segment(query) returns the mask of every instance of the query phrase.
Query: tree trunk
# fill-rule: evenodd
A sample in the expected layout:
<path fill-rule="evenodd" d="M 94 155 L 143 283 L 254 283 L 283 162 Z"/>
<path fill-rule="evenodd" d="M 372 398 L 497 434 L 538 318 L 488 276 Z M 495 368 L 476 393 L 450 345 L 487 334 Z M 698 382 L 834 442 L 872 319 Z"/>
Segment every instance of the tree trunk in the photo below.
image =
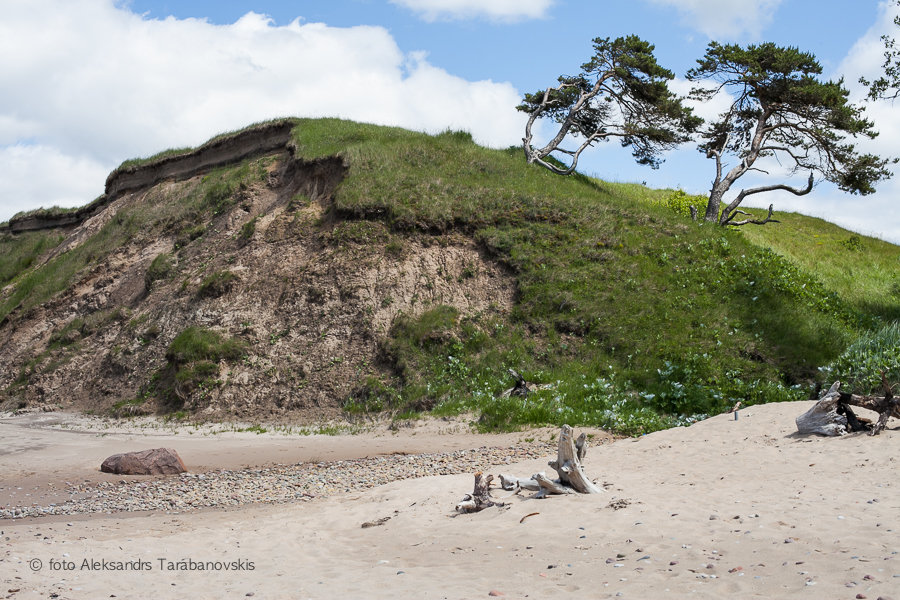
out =
<path fill-rule="evenodd" d="M 828 436 L 840 436 L 848 433 L 848 421 L 845 415 L 838 414 L 837 405 L 840 399 L 840 394 L 838 390 L 840 383 L 836 381 L 821 399 L 805 413 L 796 418 L 795 422 L 799 433 L 806 434 L 816 434 Z"/>
<path fill-rule="evenodd" d="M 709 200 L 706 209 L 704 219 L 707 222 L 717 223 L 718 222 L 722 199 L 726 190 L 722 189 L 718 186 L 714 186 L 710 193 Z"/>
<path fill-rule="evenodd" d="M 561 483 L 575 489 L 578 493 L 595 494 L 603 491 L 590 481 L 584 472 L 581 461 L 586 453 L 586 437 L 584 433 L 579 436 L 576 442 L 573 438 L 574 433 L 572 427 L 563 424 L 560 434 L 557 460 L 549 463 L 552 468 L 557 471 Z"/>

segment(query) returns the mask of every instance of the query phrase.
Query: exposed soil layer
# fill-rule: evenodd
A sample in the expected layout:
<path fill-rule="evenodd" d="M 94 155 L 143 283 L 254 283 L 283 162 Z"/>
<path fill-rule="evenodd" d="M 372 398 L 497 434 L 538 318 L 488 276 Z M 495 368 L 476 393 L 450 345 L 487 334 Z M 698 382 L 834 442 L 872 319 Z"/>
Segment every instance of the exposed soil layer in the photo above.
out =
<path fill-rule="evenodd" d="M 12 218 L 1 231 L 14 233 L 75 226 L 96 215 L 126 192 L 146 189 L 167 179 L 182 180 L 224 165 L 233 164 L 249 157 L 261 155 L 287 147 L 294 124 L 293 120 L 286 119 L 271 122 L 212 140 L 192 151 L 162 158 L 137 165 L 116 169 L 107 178 L 104 194 L 89 204 L 72 211 L 59 214 L 34 213 Z"/>

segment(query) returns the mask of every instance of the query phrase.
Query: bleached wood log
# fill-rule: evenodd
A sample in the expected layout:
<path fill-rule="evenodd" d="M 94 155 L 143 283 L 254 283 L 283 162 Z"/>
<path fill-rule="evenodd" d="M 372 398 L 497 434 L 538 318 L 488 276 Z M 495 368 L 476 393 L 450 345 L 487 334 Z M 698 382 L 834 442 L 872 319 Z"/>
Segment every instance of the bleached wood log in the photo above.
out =
<path fill-rule="evenodd" d="M 501 474 L 499 477 L 501 482 L 501 486 L 504 490 L 511 491 L 519 489 L 523 489 L 531 491 L 537 491 L 541 488 L 533 478 L 528 479 L 518 478 L 514 476 L 506 474 Z"/>
<path fill-rule="evenodd" d="M 848 431 L 848 420 L 846 416 L 838 413 L 838 405 L 840 401 L 840 381 L 834 383 L 828 391 L 805 413 L 796 418 L 795 421 L 799 434 L 816 434 L 828 436 L 838 436 L 845 435 Z"/>
<path fill-rule="evenodd" d="M 570 486 L 580 493 L 593 494 L 602 493 L 602 489 L 595 485 L 586 475 L 581 462 L 586 453 L 587 446 L 586 437 L 584 433 L 579 436 L 576 442 L 573 438 L 574 432 L 571 426 L 563 425 L 560 435 L 558 447 L 558 455 L 556 460 L 550 462 L 549 466 L 558 472 L 560 483 Z"/>
<path fill-rule="evenodd" d="M 572 492 L 571 488 L 565 486 L 558 482 L 551 480 L 542 472 L 533 475 L 532 478 L 539 486 L 540 490 L 536 497 L 539 498 L 543 498 L 549 495 L 561 495 L 573 493 Z"/>

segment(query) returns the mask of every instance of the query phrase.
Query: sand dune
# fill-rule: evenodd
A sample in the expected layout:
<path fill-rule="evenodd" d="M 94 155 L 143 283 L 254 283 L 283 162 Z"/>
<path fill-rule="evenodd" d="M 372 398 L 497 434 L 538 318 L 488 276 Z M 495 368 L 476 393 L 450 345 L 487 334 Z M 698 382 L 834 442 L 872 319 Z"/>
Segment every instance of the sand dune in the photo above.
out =
<path fill-rule="evenodd" d="M 741 411 L 739 421 L 725 414 L 694 425 L 593 447 L 584 461 L 589 474 L 607 487 L 604 495 L 554 497 L 537 501 L 524 494 L 503 499 L 508 506 L 456 517 L 452 508 L 472 486 L 471 474 L 403 480 L 362 492 L 295 504 L 193 512 L 0 520 L 0 595 L 11 597 L 128 598 L 485 598 L 492 592 L 506 598 L 554 598 L 570 594 L 588 598 L 857 598 L 900 597 L 900 537 L 897 532 L 900 501 L 896 486 L 900 438 L 895 422 L 878 438 L 855 434 L 833 439 L 794 436 L 794 417 L 807 409 L 809 402 L 752 407 Z M 40 431 L 46 448 L 17 451 L 19 473 L 27 472 L 29 457 L 52 451 L 54 435 L 64 438 L 70 453 L 78 453 L 78 443 L 65 432 Z M 526 476 L 546 468 L 547 458 L 494 469 Z M 431 450 L 453 438 L 483 446 L 481 439 L 422 433 L 422 442 Z M 121 572 L 108 569 L 116 561 L 146 562 L 151 569 Z M 86 449 L 99 443 L 95 436 L 80 434 Z M 217 563 L 218 570 L 197 570 L 199 563 Z M 60 561 L 71 561 L 75 569 L 63 572 Z M 168 570 L 184 559 L 187 570 Z M 495 489 L 498 500 L 509 494 Z M 379 526 L 361 527 L 385 519 Z"/>

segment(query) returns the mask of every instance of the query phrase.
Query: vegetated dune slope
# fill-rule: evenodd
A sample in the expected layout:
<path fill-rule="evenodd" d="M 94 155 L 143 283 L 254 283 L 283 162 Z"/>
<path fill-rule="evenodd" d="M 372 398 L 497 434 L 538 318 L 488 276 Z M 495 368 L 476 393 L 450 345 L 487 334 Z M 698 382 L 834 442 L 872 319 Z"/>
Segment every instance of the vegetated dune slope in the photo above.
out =
<path fill-rule="evenodd" d="M 820 370 L 862 332 L 876 328 L 900 311 L 892 270 L 900 249 L 835 232 L 826 241 L 791 226 L 782 231 L 793 240 L 816 240 L 800 248 L 834 267 L 831 272 L 799 267 L 786 240 L 751 243 L 743 233 L 691 222 L 685 215 L 686 194 L 575 176 L 562 178 L 525 162 L 519 151 L 479 148 L 467 133 L 447 131 L 436 136 L 333 119 L 286 119 L 262 124 L 216 138 L 201 147 L 125 163 L 109 176 L 105 195 L 78 211 L 45 211 L 14 217 L 0 235 L 0 409 L 68 407 L 105 414 L 188 413 L 201 418 L 316 419 L 350 411 L 441 409 L 443 414 L 475 411 L 486 428 L 510 428 L 525 423 L 581 423 L 632 434 L 666 427 L 727 409 L 739 400 L 746 404 L 805 398 L 819 381 Z M 877 255 L 878 276 L 857 268 L 859 281 L 876 281 L 863 295 L 847 294 L 846 279 L 833 276 L 848 259 L 864 265 Z M 510 367 L 546 387 L 523 401 L 497 397 L 510 384 Z"/>

